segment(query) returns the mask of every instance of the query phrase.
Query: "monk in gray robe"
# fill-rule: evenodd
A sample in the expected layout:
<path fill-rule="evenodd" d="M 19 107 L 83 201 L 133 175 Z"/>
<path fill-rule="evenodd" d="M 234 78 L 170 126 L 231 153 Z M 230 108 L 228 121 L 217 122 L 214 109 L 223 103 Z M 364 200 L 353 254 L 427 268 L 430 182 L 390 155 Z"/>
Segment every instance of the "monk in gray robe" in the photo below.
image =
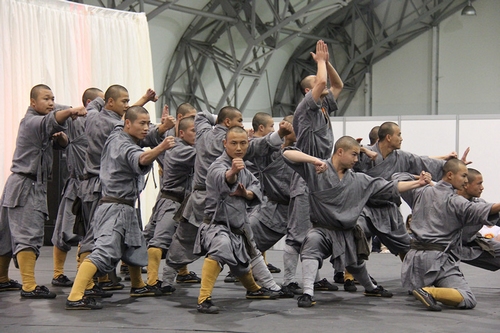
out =
<path fill-rule="evenodd" d="M 194 148 L 195 138 L 194 121 L 194 117 L 183 117 L 176 126 L 178 129 L 179 136 L 175 138 L 176 145 L 164 153 L 162 184 L 160 194 L 153 209 L 153 213 L 148 224 L 145 227 L 143 233 L 148 245 L 148 267 L 147 272 L 149 285 L 156 285 L 161 289 L 163 294 L 171 294 L 175 289 L 171 286 L 161 286 L 162 282 L 158 278 L 158 271 L 162 257 L 164 258 L 169 248 L 178 223 L 174 220 L 174 216 L 179 208 L 184 199 L 191 191 L 192 176 L 194 171 L 194 163 L 196 152 Z"/>
<path fill-rule="evenodd" d="M 240 111 L 234 107 L 226 106 L 221 109 L 217 117 L 207 111 L 199 112 L 195 118 L 195 126 L 196 136 L 195 147 L 197 152 L 195 160 L 195 170 L 193 178 L 193 190 L 187 201 L 181 220 L 177 228 L 167 255 L 167 265 L 175 269 L 179 269 L 200 257 L 193 254 L 193 248 L 199 225 L 203 222 L 206 193 L 206 176 L 209 166 L 224 152 L 223 141 L 228 129 L 236 126 L 241 128 L 243 119 Z M 280 130 L 261 138 L 256 138 L 251 141 L 248 147 L 246 156 L 249 158 L 255 155 L 266 155 L 273 151 L 278 150 L 282 143 L 281 137 L 288 133 L 289 125 L 280 122 Z M 276 290 L 280 289 L 275 282 L 265 264 L 260 251 L 256 250 L 256 257 L 252 258 L 252 265 L 256 273 L 263 274 L 258 278 L 266 288 Z M 164 282 L 168 285 L 174 282 L 171 274 L 163 274 Z"/>
<path fill-rule="evenodd" d="M 104 100 L 98 97 L 95 101 L 105 107 L 99 112 L 88 112 L 90 113 L 86 122 L 85 130 L 88 140 L 88 144 L 85 161 L 85 172 L 79 192 L 79 196 L 82 201 L 82 208 L 83 218 L 85 225 L 85 235 L 80 243 L 79 256 L 80 263 L 84 260 L 86 256 L 90 254 L 94 245 L 93 216 L 96 208 L 101 197 L 101 182 L 99 176 L 101 161 L 101 156 L 105 142 L 115 126 L 122 123 L 122 117 L 129 106 L 129 95 L 127 89 L 120 85 L 112 85 L 106 90 Z M 168 121 L 158 126 L 151 126 L 147 136 L 140 143 L 141 147 L 155 146 L 161 141 L 165 134 L 166 130 L 174 126 L 173 121 Z M 102 276 L 99 280 L 99 284 L 104 290 L 123 289 L 124 285 Z M 155 95 L 153 91 L 149 90 L 135 105 L 143 105 L 149 100 L 155 99 Z"/>
<path fill-rule="evenodd" d="M 345 266 L 365 289 L 365 296 L 392 297 L 392 294 L 379 285 L 373 284 L 369 277 L 364 260 L 370 252 L 363 232 L 357 224 L 357 219 L 367 201 L 371 199 L 393 201 L 399 200 L 399 193 L 414 188 L 418 187 L 430 182 L 430 175 L 422 172 L 419 181 L 403 182 L 389 182 L 380 178 L 375 178 L 359 173 L 355 173 L 351 169 L 358 160 L 360 149 L 359 143 L 351 137 L 342 137 L 336 142 L 334 152 L 331 159 L 323 160 L 290 148 L 283 153 L 285 160 L 306 182 L 308 186 L 312 228 L 308 232 L 301 250 L 301 256 L 304 294 L 298 298 L 298 307 L 309 307 L 315 305 L 314 294 L 314 281 L 318 270 L 322 265 L 323 260 L 331 256 L 335 270 L 342 270 Z"/>
<path fill-rule="evenodd" d="M 343 88 L 343 82 L 335 69 L 329 61 L 329 54 L 327 45 L 321 40 L 316 43 L 316 52 L 311 54 L 317 65 L 317 75 L 310 75 L 303 79 L 300 84 L 304 98 L 297 107 L 294 114 L 293 125 L 297 139 L 296 147 L 305 153 L 325 160 L 331 156 L 334 142 L 333 131 L 329 117 L 333 116 L 338 107 L 336 100 L 339 96 Z M 311 227 L 308 200 L 308 189 L 306 183 L 298 174 L 294 174 L 291 183 L 290 191 L 289 222 L 287 229 L 286 243 L 283 257 L 285 270 L 284 272 L 283 287 L 290 287 L 298 290 L 298 294 L 302 292 L 294 281 L 298 262 L 300 249 L 307 231 Z M 338 290 L 338 288 L 330 283 L 325 279 L 321 280 L 318 274 L 317 280 L 317 289 L 326 290 Z M 330 89 L 326 86 L 329 79 Z"/>
<path fill-rule="evenodd" d="M 465 263 L 474 266 L 492 271 L 500 270 L 500 241 L 482 236 L 479 232 L 482 226 L 478 225 L 466 225 L 463 230 L 462 237 L 462 246 L 456 254 Z M 483 184 L 483 178 L 481 173 L 475 169 L 468 168 L 468 172 L 467 181 L 462 189 L 457 190 L 457 193 L 472 202 L 487 202 L 480 197 L 484 189 Z"/>
<path fill-rule="evenodd" d="M 1 201 L 0 224 L 0 291 L 21 290 L 21 298 L 53 298 L 57 295 L 45 287 L 37 284 L 35 278 L 35 266 L 36 260 L 40 253 L 40 248 L 43 244 L 44 224 L 48 217 L 47 198 L 47 179 L 51 172 L 53 157 L 53 148 L 60 149 L 68 145 L 67 135 L 62 132 L 67 129 L 66 120 L 71 117 L 85 116 L 87 112 L 83 106 L 75 108 L 64 108 L 54 104 L 54 95 L 48 86 L 41 84 L 33 87 L 30 94 L 30 103 L 25 116 L 20 123 L 11 169 L 12 174 L 7 179 Z M 12 256 L 15 256 L 20 272 L 23 284 L 21 289 L 21 285 L 8 277 L 8 269 Z"/>
<path fill-rule="evenodd" d="M 141 267 L 147 265 L 147 251 L 138 216 L 140 212 L 136 209 L 135 204 L 141 190 L 140 185 L 144 181 L 140 179 L 151 170 L 151 165 L 160 153 L 172 147 L 175 143 L 173 137 L 167 137 L 158 145 L 154 148 L 145 152 L 138 144 L 140 140 L 144 140 L 149 131 L 150 119 L 147 110 L 139 106 L 133 106 L 126 111 L 123 131 L 119 125 L 108 138 L 103 148 L 101 163 L 100 178 L 102 186 L 102 195 L 94 218 L 96 239 L 93 251 L 81 264 L 71 291 L 66 302 L 66 309 L 99 309 L 103 306 L 92 298 L 84 297 L 84 292 L 88 283 L 97 272 L 101 275 L 109 272 L 115 268 L 120 259 L 130 266 L 131 288 L 130 294 L 132 297 L 155 296 L 161 295 L 160 290 L 155 287 L 145 284 L 141 275 Z"/>
<path fill-rule="evenodd" d="M 203 222 L 199 227 L 193 252 L 198 255 L 206 255 L 202 270 L 202 278 L 197 310 L 202 313 L 218 313 L 219 308 L 215 306 L 211 300 L 211 294 L 217 278 L 223 265 L 227 264 L 232 272 L 240 281 L 247 290 L 246 298 L 263 299 L 276 298 L 278 294 L 256 284 L 250 270 L 250 258 L 249 251 L 254 251 L 254 247 L 249 242 L 249 237 L 245 237 L 246 229 L 244 224 L 248 224 L 247 212 L 247 205 L 254 205 L 259 203 L 262 197 L 259 182 L 246 168 L 243 160 L 248 148 L 247 132 L 238 125 L 228 129 L 224 142 L 225 152 L 211 164 L 207 172 L 205 209 Z"/>
<path fill-rule="evenodd" d="M 459 268 L 459 259 L 453 253 L 461 243 L 462 229 L 467 225 L 494 225 L 499 221 L 500 203 L 493 204 L 485 203 L 474 203 L 457 194 L 456 189 L 462 189 L 467 178 L 467 168 L 464 162 L 457 159 L 447 161 L 443 168 L 443 178 L 433 186 L 427 186 L 407 193 L 402 196 L 413 210 L 411 228 L 413 237 L 410 250 L 404 258 L 401 276 L 403 286 L 408 290 L 430 310 L 435 311 L 441 311 L 441 307 L 437 301 L 450 306 L 466 309 L 473 309 L 477 302 L 468 284 Z M 413 178 L 408 174 L 397 174 L 392 178 L 404 180 Z"/>
<path fill-rule="evenodd" d="M 52 237 L 54 270 L 52 284 L 56 286 L 72 286 L 73 282 L 64 273 L 64 266 L 67 255 L 71 248 L 81 240 L 81 236 L 74 233 L 75 216 L 72 210 L 84 172 L 85 156 L 87 145 L 87 138 L 85 134 L 85 125 L 86 117 L 80 117 L 72 121 L 67 122 L 68 128 L 66 132 L 70 141 L 66 149 L 66 163 L 69 176 L 64 186 Z M 86 107 L 93 102 L 95 98 L 99 97 L 103 98 L 104 94 L 100 89 L 94 88 L 85 89 L 82 99 L 83 105 Z M 89 109 L 93 110 L 96 108 L 91 105 Z"/>

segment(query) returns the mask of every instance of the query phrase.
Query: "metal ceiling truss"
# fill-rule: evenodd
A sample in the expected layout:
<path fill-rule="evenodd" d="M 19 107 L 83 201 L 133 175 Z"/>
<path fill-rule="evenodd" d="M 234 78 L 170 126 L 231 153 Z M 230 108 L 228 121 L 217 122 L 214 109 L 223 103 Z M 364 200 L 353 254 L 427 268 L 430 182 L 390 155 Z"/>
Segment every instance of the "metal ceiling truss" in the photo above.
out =
<path fill-rule="evenodd" d="M 315 63 L 309 55 L 315 48 L 316 41 L 322 39 L 329 45 L 331 62 L 344 81 L 344 89 L 339 98 L 339 116 L 344 115 L 371 66 L 465 6 L 468 0 L 352 0 L 348 1 L 314 0 L 212 0 L 201 10 L 179 5 L 177 1 L 143 0 L 97 0 L 103 7 L 147 13 L 148 21 L 167 10 L 191 14 L 195 17 L 181 39 L 172 58 L 161 94 L 162 102 L 174 110 L 182 103 L 189 102 L 199 109 L 207 109 L 215 113 L 225 105 L 232 105 L 244 111 L 259 84 L 268 84 L 263 79 L 267 72 L 267 67 L 274 52 L 297 37 L 303 40 L 292 55 L 282 73 L 273 101 L 271 95 L 258 98 L 268 98 L 273 115 L 277 117 L 291 114 L 302 97 L 297 83 L 306 75 L 316 73 Z M 75 0 L 84 4 L 86 0 Z"/>

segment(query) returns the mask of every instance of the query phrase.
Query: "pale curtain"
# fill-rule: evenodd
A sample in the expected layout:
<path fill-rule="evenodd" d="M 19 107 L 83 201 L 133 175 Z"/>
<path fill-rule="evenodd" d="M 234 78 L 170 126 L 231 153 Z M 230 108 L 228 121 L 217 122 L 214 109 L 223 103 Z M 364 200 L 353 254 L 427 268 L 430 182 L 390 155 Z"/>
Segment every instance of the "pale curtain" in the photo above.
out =
<path fill-rule="evenodd" d="M 97 87 L 104 91 L 112 84 L 121 84 L 129 90 L 131 103 L 140 98 L 148 88 L 154 88 L 149 32 L 145 14 L 118 11 L 55 0 L 0 0 L 0 136 L 2 140 L 0 151 L 2 158 L 0 165 L 0 192 L 9 174 L 19 123 L 23 117 L 29 104 L 29 93 L 32 86 L 42 83 L 51 87 L 57 103 L 76 106 L 82 105 L 81 96 L 86 88 Z M 150 111 L 154 121 L 154 107 L 150 107 Z"/>

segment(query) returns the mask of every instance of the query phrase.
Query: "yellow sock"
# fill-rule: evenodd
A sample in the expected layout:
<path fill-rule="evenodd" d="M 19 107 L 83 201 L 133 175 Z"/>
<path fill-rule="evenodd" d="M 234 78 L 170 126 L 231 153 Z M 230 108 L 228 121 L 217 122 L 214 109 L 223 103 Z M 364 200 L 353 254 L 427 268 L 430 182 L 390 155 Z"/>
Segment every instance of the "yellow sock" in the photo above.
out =
<path fill-rule="evenodd" d="M 256 283 L 250 270 L 249 272 L 242 276 L 240 276 L 238 277 L 243 286 L 249 291 L 256 291 L 262 288 L 258 285 Z"/>
<path fill-rule="evenodd" d="M 10 280 L 8 276 L 9 265 L 10 267 L 11 256 L 9 255 L 5 256 L 0 256 L 0 283 L 5 283 L 10 281 Z"/>
<path fill-rule="evenodd" d="M 77 269 L 79 268 L 81 264 L 91 252 L 83 252 L 79 254 L 77 262 Z"/>
<path fill-rule="evenodd" d="M 267 267 L 268 264 L 266 256 L 266 252 L 263 252 L 261 253 L 263 258 L 266 265 Z"/>
<path fill-rule="evenodd" d="M 189 271 L 186 264 L 185 266 L 181 267 L 178 272 L 178 275 L 184 276 L 189 274 Z"/>
<path fill-rule="evenodd" d="M 352 274 L 350 273 L 345 269 L 344 272 L 344 281 L 350 280 L 354 280 L 354 278 Z"/>
<path fill-rule="evenodd" d="M 162 254 L 162 249 L 153 247 L 149 247 L 151 248 L 148 248 L 148 255 L 147 278 L 147 284 L 151 286 L 156 284 L 158 279 L 158 272 L 161 260 Z"/>
<path fill-rule="evenodd" d="M 217 278 L 220 273 L 221 269 L 220 265 L 217 261 L 207 257 L 204 261 L 201 274 L 202 275 L 200 291 L 198 299 L 198 304 L 200 304 L 210 297 L 214 287 Z"/>
<path fill-rule="evenodd" d="M 99 277 L 98 278 L 98 282 L 101 283 L 105 282 L 109 282 L 112 280 L 110 280 L 108 275 L 106 273 L 106 275 Z"/>
<path fill-rule="evenodd" d="M 139 266 L 130 266 L 129 264 L 129 269 L 131 281 L 131 287 L 134 288 L 141 288 L 145 286 L 146 285 L 143 280 L 142 278 L 141 271 L 141 267 Z"/>
<path fill-rule="evenodd" d="M 78 270 L 75 280 L 68 298 L 69 301 L 77 301 L 83 298 L 84 293 L 87 288 L 89 280 L 92 280 L 94 275 L 97 271 L 97 267 L 88 259 L 81 262 L 80 268 Z"/>
<path fill-rule="evenodd" d="M 435 300 L 440 302 L 446 305 L 451 306 L 457 307 L 464 299 L 461 293 L 457 290 L 453 288 L 428 287 L 421 288 L 426 291 L 433 296 Z"/>
<path fill-rule="evenodd" d="M 35 274 L 36 254 L 31 250 L 27 249 L 21 251 L 16 254 L 17 259 L 22 280 L 23 288 L 24 291 L 29 292 L 33 291 L 37 285 L 35 278 Z"/>
<path fill-rule="evenodd" d="M 66 253 L 55 246 L 53 248 L 53 263 L 54 267 L 53 278 L 57 278 L 59 276 L 64 274 L 64 266 L 66 259 L 67 255 L 67 251 Z"/>

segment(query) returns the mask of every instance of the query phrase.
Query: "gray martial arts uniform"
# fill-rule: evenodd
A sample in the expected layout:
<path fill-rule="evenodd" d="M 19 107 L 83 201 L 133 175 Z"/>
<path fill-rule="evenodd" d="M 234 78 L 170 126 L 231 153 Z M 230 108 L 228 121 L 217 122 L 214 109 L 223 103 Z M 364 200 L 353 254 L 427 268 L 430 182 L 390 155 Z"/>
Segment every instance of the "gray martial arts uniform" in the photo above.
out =
<path fill-rule="evenodd" d="M 169 248 L 178 222 L 174 220 L 174 216 L 184 199 L 191 191 L 191 185 L 196 152 L 193 146 L 190 145 L 180 138 L 175 138 L 176 144 L 173 148 L 165 151 L 163 165 L 163 169 L 162 186 L 152 214 L 149 222 L 145 227 L 143 233 L 149 247 L 162 248 L 164 255 Z"/>
<path fill-rule="evenodd" d="M 82 200 L 83 217 L 86 225 L 86 233 L 80 244 L 80 253 L 91 252 L 94 244 L 93 217 L 96 208 L 101 197 L 102 188 L 101 187 L 100 173 L 101 157 L 104 145 L 108 137 L 117 125 L 123 128 L 123 122 L 120 115 L 115 112 L 104 108 L 99 112 L 93 112 L 88 115 L 85 130 L 88 140 L 88 145 L 85 162 L 85 175 L 80 188 L 79 195 Z M 159 145 L 164 136 L 158 134 L 157 127 L 151 126 L 147 137 L 139 143 L 139 147 L 147 147 Z M 142 191 L 145 182 L 141 179 L 140 190 Z M 104 102 L 99 96 L 96 100 Z"/>
<path fill-rule="evenodd" d="M 238 173 L 237 180 L 234 184 L 228 184 L 226 180 L 226 173 L 232 166 L 232 160 L 225 151 L 221 156 L 214 161 L 207 172 L 205 216 L 203 223 L 200 225 L 194 247 L 194 253 L 198 255 L 205 255 L 217 261 L 222 265 L 227 264 L 234 276 L 242 276 L 250 271 L 250 260 L 249 251 L 253 251 L 252 246 L 248 242 L 248 237 L 245 237 L 245 226 L 248 222 L 246 210 L 247 206 L 258 204 L 262 198 L 259 181 L 245 168 Z M 243 185 L 245 189 L 254 193 L 254 197 L 251 202 L 240 196 L 229 195 L 236 190 L 239 184 Z"/>
<path fill-rule="evenodd" d="M 351 272 L 355 278 L 361 277 L 360 283 L 366 282 L 365 289 L 371 290 L 372 286 L 368 276 L 364 260 L 360 256 L 367 256 L 369 252 L 366 239 L 361 229 L 357 224 L 357 219 L 367 201 L 371 199 L 399 201 L 399 193 L 397 189 L 397 182 L 389 182 L 380 178 L 374 178 L 348 169 L 340 180 L 337 172 L 334 168 L 330 159 L 324 161 L 327 165 L 327 171 L 317 175 L 314 165 L 307 163 L 295 163 L 285 158 L 285 162 L 305 179 L 310 191 L 309 200 L 312 227 L 308 232 L 301 250 L 301 260 L 314 260 L 319 262 L 319 268 L 321 268 L 323 260 L 331 256 L 334 269 L 341 272 L 345 267 Z M 304 291 L 308 290 L 312 292 L 316 272 L 304 270 Z M 310 280 L 310 286 L 305 284 Z"/>
<path fill-rule="evenodd" d="M 216 116 L 207 111 L 202 111 L 197 114 L 195 118 L 195 126 L 196 136 L 195 147 L 197 152 L 195 160 L 193 183 L 193 190 L 186 204 L 183 214 L 184 220 L 180 222 L 174 235 L 170 249 L 167 254 L 167 264 L 175 269 L 179 269 L 186 265 L 194 261 L 199 258 L 193 254 L 193 247 L 198 231 L 198 227 L 202 222 L 204 218 L 204 214 L 206 193 L 206 175 L 210 166 L 224 151 L 223 141 L 229 128 L 219 124 L 215 124 Z M 245 159 L 258 155 L 264 156 L 274 150 L 278 150 L 282 143 L 281 139 L 277 133 L 273 132 L 261 138 L 254 138 L 249 143 Z"/>
<path fill-rule="evenodd" d="M 483 225 L 467 225 L 463 227 L 462 238 L 462 247 L 452 253 L 461 259 L 461 261 L 470 265 L 492 271 L 500 270 L 500 242 L 494 239 L 489 239 L 482 236 L 479 232 Z M 486 201 L 480 198 L 474 197 L 469 200 L 474 203 L 486 203 Z"/>
<path fill-rule="evenodd" d="M 109 137 L 103 148 L 101 160 L 100 177 L 102 188 L 102 196 L 94 217 L 95 243 L 92 253 L 87 257 L 98 269 L 99 273 L 103 274 L 109 272 L 115 268 L 120 259 L 131 266 L 147 266 L 147 252 L 146 243 L 142 233 L 138 215 L 140 214 L 135 207 L 135 203 L 138 198 L 140 191 L 141 178 L 150 171 L 151 165 L 143 166 L 138 163 L 143 151 L 131 136 L 117 127 Z"/>
<path fill-rule="evenodd" d="M 54 246 L 63 251 L 68 252 L 72 246 L 80 241 L 82 237 L 73 233 L 75 218 L 72 209 L 73 204 L 76 198 L 83 179 L 85 163 L 85 156 L 88 144 L 85 132 L 85 124 L 87 117 L 80 117 L 73 120 L 67 120 L 68 129 L 66 133 L 70 142 L 66 148 L 66 160 L 69 176 L 63 189 L 54 230 L 51 240 Z M 102 110 L 103 99 L 91 101 L 87 106 L 88 114 Z"/>
<path fill-rule="evenodd" d="M 294 114 L 293 127 L 297 138 L 296 147 L 305 153 L 322 159 L 326 159 L 330 157 L 332 153 L 334 140 L 333 131 L 329 117 L 333 113 L 338 109 L 337 104 L 331 91 L 326 95 L 320 104 L 317 104 L 312 97 L 312 92 L 308 92 L 298 106 Z M 306 183 L 298 174 L 294 173 L 291 180 L 290 191 L 289 220 L 286 239 L 286 244 L 294 248 L 297 253 L 299 252 L 305 236 L 308 230 L 311 226 L 308 202 L 308 191 Z"/>
<path fill-rule="evenodd" d="M 281 152 L 276 152 L 264 159 L 262 158 L 256 160 L 254 166 L 260 182 L 264 198 L 260 206 L 249 214 L 249 220 L 257 248 L 262 252 L 266 251 L 279 241 L 286 233 L 288 221 L 288 213 L 290 197 L 290 183 L 293 171 L 284 161 Z"/>
<path fill-rule="evenodd" d="M 381 241 L 393 254 L 406 253 L 409 249 L 410 239 L 404 221 L 396 203 L 380 203 L 370 200 L 367 205 L 359 217 L 358 222 L 365 232 L 368 237 L 376 235 Z M 394 173 L 402 172 L 406 172 L 414 174 L 420 174 L 422 170 L 429 172 L 434 180 L 439 180 L 442 176 L 442 167 L 446 161 L 442 160 L 433 159 L 426 156 L 420 156 L 397 149 L 392 151 L 384 160 L 377 141 L 375 145 L 366 148 L 378 153 L 374 162 L 366 154 L 361 154 L 359 162 L 355 165 L 354 170 L 358 172 L 362 172 L 374 177 L 379 177 L 389 180 Z"/>
<path fill-rule="evenodd" d="M 53 150 L 61 147 L 51 140 L 53 134 L 67 129 L 66 124 L 60 125 L 55 118 L 55 110 L 45 115 L 40 115 L 32 107 L 28 107 L 26 114 L 20 123 L 11 169 L 12 174 L 8 178 L 5 185 L 1 201 L 0 226 L 0 255 L 16 254 L 25 249 L 32 249 L 38 257 L 40 248 L 43 244 L 44 224 L 48 217 L 47 196 L 47 178 L 51 171 L 53 158 Z M 54 110 L 65 109 L 61 106 L 56 105 Z"/>
<path fill-rule="evenodd" d="M 477 302 L 459 267 L 459 259 L 452 253 L 460 246 L 463 227 L 467 225 L 493 225 L 498 222 L 499 214 L 489 215 L 492 204 L 484 203 L 474 203 L 456 194 L 455 190 L 451 184 L 440 180 L 434 186 L 430 185 L 404 193 L 403 197 L 412 209 L 412 216 L 411 229 L 414 238 L 410 249 L 403 260 L 401 277 L 403 286 L 408 290 L 412 290 L 428 286 L 451 288 L 458 290 L 464 299 L 458 307 L 469 308 L 474 308 Z M 401 180 L 411 180 L 411 174 L 395 174 L 393 178 Z"/>

